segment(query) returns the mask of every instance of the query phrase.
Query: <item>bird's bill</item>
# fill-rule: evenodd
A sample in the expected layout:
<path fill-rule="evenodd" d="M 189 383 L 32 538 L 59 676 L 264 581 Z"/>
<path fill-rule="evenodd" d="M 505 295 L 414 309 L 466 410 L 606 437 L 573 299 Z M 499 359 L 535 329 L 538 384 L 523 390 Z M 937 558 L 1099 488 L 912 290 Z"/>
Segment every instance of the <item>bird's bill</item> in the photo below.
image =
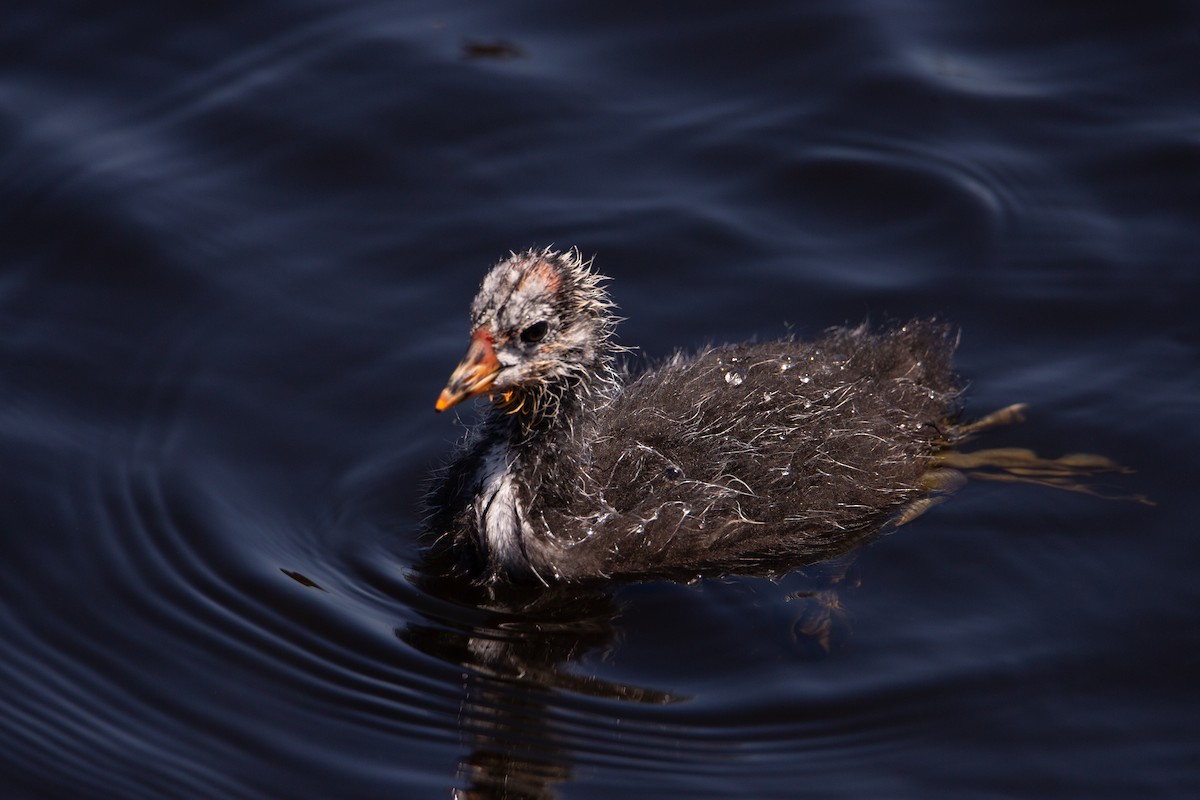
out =
<path fill-rule="evenodd" d="M 473 333 L 467 352 L 453 372 L 437 400 L 435 406 L 436 411 L 442 411 L 488 390 L 492 385 L 501 366 L 496 357 L 491 336 L 487 331 L 481 328 Z"/>

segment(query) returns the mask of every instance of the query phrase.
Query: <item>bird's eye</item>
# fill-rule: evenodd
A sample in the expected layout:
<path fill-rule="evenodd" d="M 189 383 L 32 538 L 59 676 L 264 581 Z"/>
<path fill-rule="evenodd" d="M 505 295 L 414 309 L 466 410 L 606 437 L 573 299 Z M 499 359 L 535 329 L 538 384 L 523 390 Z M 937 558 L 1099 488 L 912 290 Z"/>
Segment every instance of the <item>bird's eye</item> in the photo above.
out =
<path fill-rule="evenodd" d="M 533 323 L 523 330 L 520 335 L 521 340 L 527 344 L 532 344 L 540 341 L 545 338 L 548 331 L 548 323 L 544 320 Z"/>

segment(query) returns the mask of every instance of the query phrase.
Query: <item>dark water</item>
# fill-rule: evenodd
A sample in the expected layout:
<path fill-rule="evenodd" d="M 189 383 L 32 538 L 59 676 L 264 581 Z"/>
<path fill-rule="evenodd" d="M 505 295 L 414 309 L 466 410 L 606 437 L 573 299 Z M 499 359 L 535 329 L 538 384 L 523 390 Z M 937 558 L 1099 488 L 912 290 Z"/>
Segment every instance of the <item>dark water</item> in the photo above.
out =
<path fill-rule="evenodd" d="M 1200 16 L 1191 4 L 900 3 L 867 0 L 828 4 L 277 3 L 37 5 L 6 9 L 0 35 L 0 791 L 4 798 L 448 797 L 452 791 L 516 797 L 1187 797 L 1200 795 L 1200 544 L 1193 513 L 1200 438 Z M 466 306 L 485 268 L 509 249 L 552 243 L 595 253 L 627 318 L 621 340 L 654 358 L 681 346 L 933 313 L 963 326 L 959 365 L 971 384 L 968 414 L 1030 402 L 1028 423 L 990 435 L 988 445 L 1103 453 L 1137 469 L 1107 488 L 1153 496 L 1155 508 L 1032 487 L 980 483 L 860 554 L 840 595 L 827 652 L 807 635 L 826 573 L 617 587 L 599 597 L 558 593 L 493 603 L 421 571 L 420 483 L 460 433 L 432 402 L 466 343 Z"/>

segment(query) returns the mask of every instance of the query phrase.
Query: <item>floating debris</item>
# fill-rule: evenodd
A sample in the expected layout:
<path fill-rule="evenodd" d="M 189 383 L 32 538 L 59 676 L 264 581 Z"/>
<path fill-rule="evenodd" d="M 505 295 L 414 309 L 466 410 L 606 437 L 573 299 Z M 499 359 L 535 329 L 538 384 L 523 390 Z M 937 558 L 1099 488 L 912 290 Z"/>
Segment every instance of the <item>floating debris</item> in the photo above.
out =
<path fill-rule="evenodd" d="M 504 40 L 497 40 L 489 42 L 468 39 L 463 41 L 461 46 L 463 57 L 471 59 L 483 59 L 506 60 L 526 57 L 526 52 L 520 46 Z"/>

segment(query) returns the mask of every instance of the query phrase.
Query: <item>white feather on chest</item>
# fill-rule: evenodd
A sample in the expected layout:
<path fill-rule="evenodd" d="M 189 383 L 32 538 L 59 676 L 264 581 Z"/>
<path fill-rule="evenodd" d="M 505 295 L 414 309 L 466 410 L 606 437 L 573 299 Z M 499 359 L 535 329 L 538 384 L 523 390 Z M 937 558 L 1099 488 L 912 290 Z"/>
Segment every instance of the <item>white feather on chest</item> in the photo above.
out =
<path fill-rule="evenodd" d="M 514 473 L 515 459 L 503 442 L 493 446 L 484 457 L 480 470 L 480 481 L 474 504 L 476 528 L 481 534 L 482 541 L 487 551 L 487 560 L 504 569 L 521 571 L 529 568 L 522 550 L 521 538 L 532 533 L 519 499 L 516 478 Z"/>

